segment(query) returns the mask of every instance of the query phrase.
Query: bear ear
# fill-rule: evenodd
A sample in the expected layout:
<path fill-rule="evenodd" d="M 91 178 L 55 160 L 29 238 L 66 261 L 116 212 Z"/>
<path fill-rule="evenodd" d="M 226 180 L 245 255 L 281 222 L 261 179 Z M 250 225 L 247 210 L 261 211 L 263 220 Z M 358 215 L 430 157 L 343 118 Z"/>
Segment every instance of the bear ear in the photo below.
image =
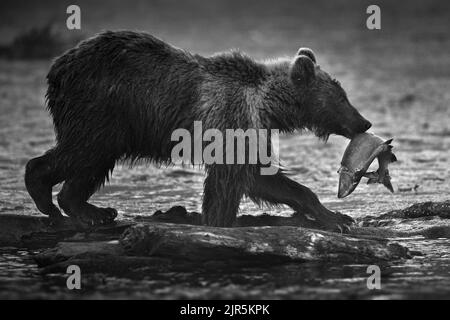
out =
<path fill-rule="evenodd" d="M 297 53 L 297 56 L 304 55 L 308 57 L 315 63 L 317 63 L 314 52 L 311 49 L 307 48 L 300 48 Z"/>
<path fill-rule="evenodd" d="M 290 75 L 291 79 L 294 84 L 303 85 L 309 84 L 313 80 L 315 79 L 315 72 L 314 63 L 308 56 L 304 55 L 300 55 L 295 58 L 291 66 Z"/>

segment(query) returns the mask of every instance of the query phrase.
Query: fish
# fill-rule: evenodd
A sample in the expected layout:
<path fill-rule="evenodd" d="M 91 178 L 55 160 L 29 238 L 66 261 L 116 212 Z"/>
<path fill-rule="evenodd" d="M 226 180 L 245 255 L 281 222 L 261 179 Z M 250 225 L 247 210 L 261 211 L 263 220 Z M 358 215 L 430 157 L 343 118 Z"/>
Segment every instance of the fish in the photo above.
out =
<path fill-rule="evenodd" d="M 388 165 L 398 160 L 392 151 L 393 146 L 391 145 L 393 138 L 389 139 L 385 141 L 375 134 L 366 132 L 355 136 L 350 142 L 345 151 L 341 162 L 341 166 L 338 171 L 339 177 L 338 198 L 343 198 L 351 194 L 356 188 L 363 176 L 368 178 L 367 184 L 372 184 L 379 183 L 384 185 L 390 192 L 394 192 L 389 173 Z M 376 157 L 377 158 L 379 167 L 377 171 L 371 172 L 366 172 Z"/>

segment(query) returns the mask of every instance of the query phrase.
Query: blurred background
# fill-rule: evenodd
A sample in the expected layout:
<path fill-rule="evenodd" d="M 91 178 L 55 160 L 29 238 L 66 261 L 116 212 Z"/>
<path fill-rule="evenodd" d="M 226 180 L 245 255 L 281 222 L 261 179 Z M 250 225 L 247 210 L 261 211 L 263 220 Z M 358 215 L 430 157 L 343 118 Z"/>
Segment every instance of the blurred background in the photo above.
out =
<path fill-rule="evenodd" d="M 0 213 L 39 214 L 25 190 L 23 179 L 24 165 L 30 158 L 40 155 L 55 143 L 51 120 L 45 108 L 45 77 L 53 58 L 83 39 L 105 30 L 127 29 L 145 31 L 174 45 L 205 55 L 236 48 L 258 59 L 268 59 L 280 56 L 293 56 L 300 47 L 310 47 L 315 51 L 318 63 L 336 77 L 347 91 L 350 100 L 373 124 L 372 131 L 385 138 L 394 137 L 394 150 L 399 160 L 390 169 L 396 193 L 391 194 L 380 185 L 366 186 L 363 182 L 352 195 L 342 200 L 337 199 L 337 170 L 348 139 L 333 137 L 325 144 L 309 134 L 283 136 L 280 145 L 280 155 L 292 178 L 311 188 L 330 209 L 340 211 L 358 218 L 404 207 L 420 201 L 442 201 L 450 198 L 450 2 L 443 0 L 419 1 L 316 0 L 312 1 L 290 0 L 271 1 L 263 0 L 171 0 L 45 1 L 1 0 L 0 5 Z M 116 170 L 110 183 L 91 200 L 98 205 L 116 207 L 122 219 L 143 216 L 178 205 L 186 206 L 188 210 L 200 211 L 203 171 L 177 167 L 162 170 L 146 166 L 130 168 L 122 164 Z M 424 272 L 424 263 L 432 269 L 431 274 L 437 276 L 424 285 L 417 277 L 405 277 L 392 285 L 397 289 L 384 294 L 408 294 L 407 288 L 412 286 L 421 292 L 448 293 L 449 245 L 436 242 L 427 261 L 412 268 Z M 11 261 L 20 265 L 24 260 L 16 253 L 2 256 L 0 263 L 0 293 L 9 296 L 24 288 L 6 280 L 13 277 L 33 281 L 21 273 L 30 268 L 11 268 Z M 269 273 L 270 280 L 258 278 L 249 287 L 267 295 L 301 297 L 306 293 L 300 287 L 289 290 L 272 277 L 274 273 Z M 81 30 L 68 30 L 66 26 L 66 7 L 76 3 L 81 9 Z M 290 215 L 290 208 L 260 209 L 247 200 L 241 204 L 241 213 Z M 381 30 L 366 29 L 367 7 L 376 3 L 381 9 Z M 323 289 L 329 281 L 348 281 L 352 274 L 316 274 L 312 275 Z M 197 297 L 210 297 L 211 293 L 199 290 L 200 284 L 190 284 L 173 290 Z M 217 285 L 225 294 L 244 292 L 245 286 L 229 279 Z M 278 295 L 254 283 L 262 281 L 283 288 Z M 422 250 L 430 250 L 429 244 L 418 241 L 411 244 Z M 224 283 L 230 282 L 238 288 L 228 292 Z M 159 295 L 152 291 L 150 297 L 164 297 L 164 291 Z M 341 290 L 356 289 L 343 285 Z M 167 295 L 173 297 L 174 291 L 169 290 Z"/>

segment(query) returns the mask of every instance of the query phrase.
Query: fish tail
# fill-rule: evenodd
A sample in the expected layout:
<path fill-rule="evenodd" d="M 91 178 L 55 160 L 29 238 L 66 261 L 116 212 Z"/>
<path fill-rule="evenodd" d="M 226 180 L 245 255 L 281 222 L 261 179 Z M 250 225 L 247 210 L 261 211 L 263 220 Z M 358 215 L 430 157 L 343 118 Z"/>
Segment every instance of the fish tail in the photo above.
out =
<path fill-rule="evenodd" d="M 394 191 L 393 187 L 391 183 L 391 179 L 388 170 L 385 175 L 380 179 L 380 175 L 379 175 L 378 171 L 374 172 L 371 172 L 364 175 L 368 178 L 367 184 L 373 184 L 380 183 L 384 185 L 391 193 L 394 193 Z"/>

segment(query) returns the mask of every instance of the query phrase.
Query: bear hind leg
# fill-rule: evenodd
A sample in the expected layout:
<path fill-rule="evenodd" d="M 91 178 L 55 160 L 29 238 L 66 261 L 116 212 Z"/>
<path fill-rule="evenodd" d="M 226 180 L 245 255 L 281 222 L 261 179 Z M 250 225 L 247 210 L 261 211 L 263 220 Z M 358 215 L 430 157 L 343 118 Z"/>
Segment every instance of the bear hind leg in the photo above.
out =
<path fill-rule="evenodd" d="M 60 211 L 54 204 L 52 200 L 52 190 L 53 186 L 63 181 L 64 180 L 62 172 L 57 167 L 54 156 L 55 150 L 50 150 L 42 156 L 31 159 L 27 164 L 25 172 L 25 184 L 28 192 L 35 203 L 39 211 L 55 220 L 62 218 L 62 215 Z"/>
<path fill-rule="evenodd" d="M 84 169 L 82 173 L 67 180 L 64 184 L 58 196 L 58 202 L 61 209 L 83 227 L 91 227 L 110 223 L 117 217 L 117 211 L 112 208 L 101 208 L 93 205 L 87 202 L 90 197 L 101 187 L 115 165 L 113 164 L 101 170 L 97 170 L 96 172 L 90 172 Z"/>

